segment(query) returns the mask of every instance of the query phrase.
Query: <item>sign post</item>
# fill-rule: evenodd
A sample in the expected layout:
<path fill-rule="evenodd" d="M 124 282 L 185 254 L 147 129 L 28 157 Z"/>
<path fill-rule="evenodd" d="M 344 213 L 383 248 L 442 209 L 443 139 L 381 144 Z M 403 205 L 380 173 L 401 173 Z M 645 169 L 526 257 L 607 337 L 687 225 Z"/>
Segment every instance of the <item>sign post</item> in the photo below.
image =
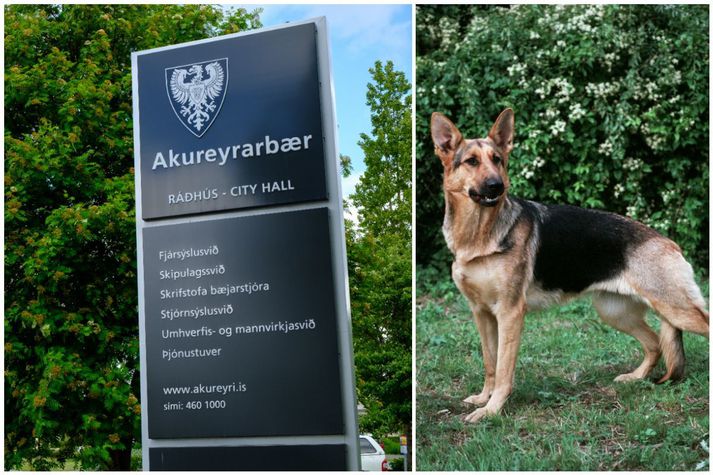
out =
<path fill-rule="evenodd" d="M 400 437 L 400 454 L 404 456 L 404 471 L 408 471 L 408 441 L 407 436 L 403 435 L 401 436 Z"/>
<path fill-rule="evenodd" d="M 143 468 L 149 470 L 358 470 L 359 458 L 341 190 L 339 180 L 331 72 L 325 18 L 139 52 L 132 54 L 141 375 Z"/>

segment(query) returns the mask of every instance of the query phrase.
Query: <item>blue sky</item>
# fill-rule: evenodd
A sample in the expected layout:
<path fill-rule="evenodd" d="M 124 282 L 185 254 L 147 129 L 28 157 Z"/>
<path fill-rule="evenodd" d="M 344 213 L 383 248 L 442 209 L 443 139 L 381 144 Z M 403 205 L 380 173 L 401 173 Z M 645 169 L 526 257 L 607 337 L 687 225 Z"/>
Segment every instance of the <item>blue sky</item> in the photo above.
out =
<path fill-rule="evenodd" d="M 322 16 L 326 16 L 329 29 L 337 113 L 339 129 L 339 152 L 351 156 L 354 169 L 351 177 L 343 180 L 343 192 L 345 198 L 352 192 L 360 174 L 364 171 L 363 153 L 357 144 L 361 132 L 369 134 L 371 130 L 370 111 L 366 104 L 366 85 L 372 79 L 368 71 L 376 60 L 392 60 L 397 70 L 404 72 L 412 85 L 412 21 L 410 5 L 391 5 L 377 4 L 355 5 L 329 5 L 325 4 L 305 5 L 273 5 L 245 4 L 240 6 L 250 10 L 261 7 L 264 11 L 260 16 L 263 26 L 267 27 Z"/>

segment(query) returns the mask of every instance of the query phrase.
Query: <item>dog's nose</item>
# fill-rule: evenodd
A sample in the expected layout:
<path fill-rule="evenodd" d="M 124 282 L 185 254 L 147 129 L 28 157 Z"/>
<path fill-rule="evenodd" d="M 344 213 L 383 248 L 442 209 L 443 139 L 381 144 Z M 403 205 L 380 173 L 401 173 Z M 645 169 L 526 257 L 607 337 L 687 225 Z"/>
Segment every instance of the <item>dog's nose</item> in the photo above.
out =
<path fill-rule="evenodd" d="M 491 196 L 496 195 L 496 196 L 502 194 L 504 190 L 504 185 L 502 180 L 498 178 L 490 178 L 486 180 L 485 184 L 487 188 L 489 193 Z"/>

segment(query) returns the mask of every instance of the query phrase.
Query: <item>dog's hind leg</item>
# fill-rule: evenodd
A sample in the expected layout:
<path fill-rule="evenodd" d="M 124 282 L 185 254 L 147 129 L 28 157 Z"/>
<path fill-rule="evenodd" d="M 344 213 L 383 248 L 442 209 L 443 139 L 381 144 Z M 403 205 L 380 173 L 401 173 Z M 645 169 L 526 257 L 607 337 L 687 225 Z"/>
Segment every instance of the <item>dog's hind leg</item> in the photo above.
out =
<path fill-rule="evenodd" d="M 638 302 L 627 296 L 606 292 L 600 292 L 593 297 L 593 303 L 602 320 L 616 329 L 628 334 L 637 339 L 642 345 L 644 352 L 644 358 L 640 366 L 630 373 L 622 374 L 616 377 L 614 381 L 621 382 L 642 379 L 648 376 L 657 363 L 661 355 L 661 351 L 659 347 L 659 340 L 656 334 L 645 321 L 645 314 L 647 307 L 644 303 Z"/>
<path fill-rule="evenodd" d="M 624 275 L 626 282 L 658 313 L 662 320 L 660 343 L 667 369 L 666 373 L 658 382 L 681 379 L 684 372 L 685 360 L 681 330 L 688 331 L 709 337 L 709 316 L 704 299 L 695 281 L 692 268 L 682 255 L 678 246 L 667 238 L 656 238 L 648 241 L 633 252 Z"/>
<path fill-rule="evenodd" d="M 691 301 L 684 303 L 668 300 L 656 300 L 653 295 L 646 294 L 651 302 L 654 309 L 661 318 L 660 343 L 667 369 L 666 374 L 656 382 L 661 383 L 669 380 L 676 381 L 683 378 L 685 366 L 685 358 L 682 334 L 682 330 L 693 332 L 709 338 L 709 314 L 703 307 L 702 303 L 695 303 Z"/>
<path fill-rule="evenodd" d="M 680 330 L 669 324 L 666 320 L 661 319 L 661 329 L 659 337 L 660 345 L 663 352 L 667 370 L 666 374 L 656 382 L 660 384 L 669 380 L 676 381 L 682 379 L 685 368 L 685 357 L 682 334 Z"/>
<path fill-rule="evenodd" d="M 497 344 L 498 335 L 497 322 L 494 316 L 486 309 L 470 303 L 476 325 L 480 334 L 485 374 L 485 378 L 483 390 L 478 394 L 471 395 L 462 401 L 469 404 L 481 406 L 487 403 L 493 390 L 495 383 L 495 379 L 497 355 Z"/>
<path fill-rule="evenodd" d="M 653 307 L 662 318 L 661 323 L 660 342 L 667 369 L 666 374 L 656 382 L 662 383 L 668 380 L 681 380 L 684 374 L 685 360 L 682 335 L 682 330 L 693 332 L 709 338 L 709 315 L 702 305 L 691 302 L 687 305 L 676 304 L 669 301 L 660 301 L 650 299 Z"/>

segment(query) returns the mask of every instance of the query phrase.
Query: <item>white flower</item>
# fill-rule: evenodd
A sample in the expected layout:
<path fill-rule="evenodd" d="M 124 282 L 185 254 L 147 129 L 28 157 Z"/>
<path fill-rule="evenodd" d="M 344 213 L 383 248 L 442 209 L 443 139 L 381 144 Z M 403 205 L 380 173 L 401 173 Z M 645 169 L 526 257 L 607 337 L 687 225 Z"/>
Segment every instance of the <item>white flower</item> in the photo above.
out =
<path fill-rule="evenodd" d="M 643 166 L 643 161 L 639 159 L 628 157 L 624 159 L 622 167 L 626 170 L 633 171 L 635 171 L 639 169 Z"/>
<path fill-rule="evenodd" d="M 614 195 L 615 197 L 619 197 L 625 190 L 625 186 L 620 183 L 617 183 L 614 187 Z"/>
<path fill-rule="evenodd" d="M 521 63 L 515 63 L 507 68 L 508 72 L 510 76 L 514 76 L 516 74 L 521 74 L 525 72 L 526 70 L 526 65 Z"/>
<path fill-rule="evenodd" d="M 563 132 L 564 132 L 566 126 L 565 122 L 561 120 L 557 120 L 550 128 L 552 135 L 556 136 Z"/>
<path fill-rule="evenodd" d="M 608 140 L 610 139 L 606 139 L 602 144 L 601 143 L 598 150 L 600 154 L 610 156 L 613 150 L 613 144 Z"/>
<path fill-rule="evenodd" d="M 615 82 L 612 83 L 604 82 L 602 83 L 589 83 L 585 86 L 585 90 L 588 94 L 597 98 L 605 98 L 610 95 L 614 94 L 619 91 L 620 84 Z"/>
<path fill-rule="evenodd" d="M 582 117 L 586 114 L 586 112 L 582 107 L 580 103 L 576 103 L 572 105 L 571 105 L 569 109 L 570 111 L 570 119 L 573 120 L 577 120 Z"/>
<path fill-rule="evenodd" d="M 661 192 L 662 199 L 664 203 L 664 204 L 668 205 L 671 201 L 677 194 L 674 190 L 665 190 Z"/>

